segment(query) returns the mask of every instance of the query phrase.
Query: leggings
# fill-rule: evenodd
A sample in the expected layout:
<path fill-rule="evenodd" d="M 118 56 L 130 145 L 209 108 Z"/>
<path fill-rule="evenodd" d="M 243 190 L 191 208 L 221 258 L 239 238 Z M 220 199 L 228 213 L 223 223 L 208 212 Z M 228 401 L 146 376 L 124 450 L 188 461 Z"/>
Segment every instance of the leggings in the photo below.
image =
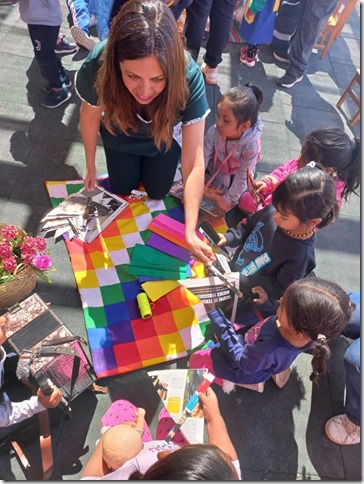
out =
<path fill-rule="evenodd" d="M 147 156 L 139 154 L 124 153 L 110 148 L 104 142 L 104 147 L 109 178 L 113 191 L 121 195 L 127 195 L 141 183 L 148 194 L 153 199 L 160 200 L 167 194 L 172 185 L 180 157 L 181 149 L 177 142 L 174 140 L 170 151 L 158 151 L 155 156 Z"/>

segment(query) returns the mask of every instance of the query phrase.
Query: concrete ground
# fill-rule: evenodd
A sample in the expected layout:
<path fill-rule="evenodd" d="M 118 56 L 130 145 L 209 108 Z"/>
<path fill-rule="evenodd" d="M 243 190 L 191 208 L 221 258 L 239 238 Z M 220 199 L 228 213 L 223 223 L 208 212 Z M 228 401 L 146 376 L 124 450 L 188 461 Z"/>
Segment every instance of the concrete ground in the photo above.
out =
<path fill-rule="evenodd" d="M 344 447 L 331 443 L 324 434 L 324 424 L 328 418 L 343 411 L 345 380 L 343 353 L 350 342 L 342 337 L 333 342 L 329 370 L 318 386 L 313 386 L 309 380 L 311 356 L 305 353 L 297 357 L 289 383 L 280 391 L 271 380 L 267 383 L 263 395 L 241 388 L 228 396 L 215 386 L 222 412 L 239 456 L 245 480 L 361 480 L 360 445 Z M 54 110 L 47 110 L 40 105 L 44 83 L 34 58 L 26 26 L 19 18 L 18 6 L 10 1 L 0 0 L 0 49 L 1 55 L 0 84 L 0 221 L 17 224 L 29 232 L 37 233 L 40 228 L 39 220 L 51 208 L 44 183 L 48 180 L 69 180 L 81 178 L 85 164 L 82 144 L 78 128 L 80 102 L 73 88 L 71 101 Z M 238 63 L 239 44 L 228 44 L 219 67 L 218 86 L 205 86 L 212 111 L 207 121 L 207 128 L 214 122 L 216 102 L 220 94 L 235 85 L 251 82 L 261 87 L 265 97 L 261 112 L 264 123 L 262 142 L 262 158 L 257 168 L 259 177 L 297 155 L 303 138 L 315 128 L 334 126 L 343 128 L 349 135 L 360 134 L 360 122 L 352 129 L 348 127 L 346 115 L 355 113 L 351 101 L 344 104 L 342 112 L 335 104 L 360 65 L 360 9 L 358 4 L 339 38 L 334 42 L 325 60 L 313 51 L 307 73 L 303 81 L 289 90 L 280 89 L 275 82 L 284 72 L 284 67 L 275 63 L 269 46 L 262 46 L 256 68 L 249 68 Z M 107 396 L 85 392 L 73 402 L 73 418 L 54 430 L 55 469 L 51 480 L 78 480 L 99 436 L 101 424 L 100 419 L 112 401 L 121 397 L 147 409 L 147 419 L 153 434 L 161 404 L 143 370 L 99 381 L 110 388 Z M 318 239 L 316 274 L 338 282 L 348 291 L 359 291 L 360 284 L 360 198 L 354 196 L 342 208 L 340 217 L 336 224 L 319 232 Z M 62 242 L 55 245 L 51 242 L 53 260 L 56 268 L 51 285 L 38 281 L 36 290 L 45 300 L 51 302 L 53 309 L 75 334 L 85 336 L 84 320 L 79 297 L 66 249 Z M 23 480 L 25 475 L 14 454 L 0 456 L 0 480 Z M 81 48 L 77 53 L 62 57 L 72 79 L 88 52 Z M 106 172 L 103 150 L 100 143 L 97 157 L 99 174 Z M 62 30 L 70 37 L 65 4 Z M 159 367 L 186 367 L 187 359 Z M 36 448 L 30 444 L 29 449 L 36 457 Z"/>

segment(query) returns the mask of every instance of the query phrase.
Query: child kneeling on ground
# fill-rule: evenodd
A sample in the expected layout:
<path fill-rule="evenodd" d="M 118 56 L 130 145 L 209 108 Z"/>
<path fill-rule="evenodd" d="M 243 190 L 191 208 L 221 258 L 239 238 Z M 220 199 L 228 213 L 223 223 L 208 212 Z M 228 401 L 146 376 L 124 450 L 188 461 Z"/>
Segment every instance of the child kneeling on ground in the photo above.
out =
<path fill-rule="evenodd" d="M 206 368 L 218 378 L 214 382 L 222 384 L 224 390 L 228 393 L 234 388 L 234 384 L 255 384 L 267 381 L 271 377 L 288 369 L 297 356 L 304 351 L 313 348 L 311 381 L 317 382 L 319 376 L 325 373 L 327 361 L 330 355 L 329 340 L 340 335 L 346 326 L 355 307 L 344 290 L 335 283 L 314 277 L 297 281 L 288 287 L 281 299 L 277 314 L 266 319 L 248 330 L 245 334 L 241 334 L 241 330 L 235 331 L 233 325 L 225 316 L 219 307 L 208 312 L 217 342 L 214 346 L 194 353 L 190 359 L 190 368 Z M 267 296 L 261 288 L 254 288 L 260 292 L 260 300 Z"/>

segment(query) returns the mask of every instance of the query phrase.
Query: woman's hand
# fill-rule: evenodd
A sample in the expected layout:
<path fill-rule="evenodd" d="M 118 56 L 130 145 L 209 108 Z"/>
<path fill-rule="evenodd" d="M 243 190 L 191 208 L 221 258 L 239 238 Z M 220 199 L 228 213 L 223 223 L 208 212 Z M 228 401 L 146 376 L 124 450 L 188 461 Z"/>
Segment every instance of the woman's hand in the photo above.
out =
<path fill-rule="evenodd" d="M 252 288 L 252 292 L 258 294 L 258 297 L 253 299 L 253 302 L 257 304 L 258 305 L 264 304 L 268 299 L 268 295 L 266 291 L 260 286 L 257 286 Z"/>
<path fill-rule="evenodd" d="M 207 243 L 202 240 L 194 233 L 186 234 L 186 240 L 189 246 L 191 252 L 193 256 L 197 258 L 204 264 L 206 264 L 210 262 L 215 263 L 216 261 L 216 257 L 211 247 Z"/>
<path fill-rule="evenodd" d="M 92 190 L 97 186 L 96 177 L 96 173 L 94 169 L 90 169 L 86 168 L 83 178 L 84 186 L 87 190 Z"/>

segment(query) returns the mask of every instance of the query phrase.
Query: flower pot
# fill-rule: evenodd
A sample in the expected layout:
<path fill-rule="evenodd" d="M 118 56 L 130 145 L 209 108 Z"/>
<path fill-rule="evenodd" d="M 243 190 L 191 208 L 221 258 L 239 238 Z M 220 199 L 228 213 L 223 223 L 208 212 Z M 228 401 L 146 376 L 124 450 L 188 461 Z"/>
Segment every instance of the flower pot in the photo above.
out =
<path fill-rule="evenodd" d="M 5 309 L 20 301 L 30 294 L 35 287 L 37 282 L 35 270 L 29 265 L 21 265 L 16 270 L 13 277 L 10 281 L 0 284 L 0 309 Z"/>

